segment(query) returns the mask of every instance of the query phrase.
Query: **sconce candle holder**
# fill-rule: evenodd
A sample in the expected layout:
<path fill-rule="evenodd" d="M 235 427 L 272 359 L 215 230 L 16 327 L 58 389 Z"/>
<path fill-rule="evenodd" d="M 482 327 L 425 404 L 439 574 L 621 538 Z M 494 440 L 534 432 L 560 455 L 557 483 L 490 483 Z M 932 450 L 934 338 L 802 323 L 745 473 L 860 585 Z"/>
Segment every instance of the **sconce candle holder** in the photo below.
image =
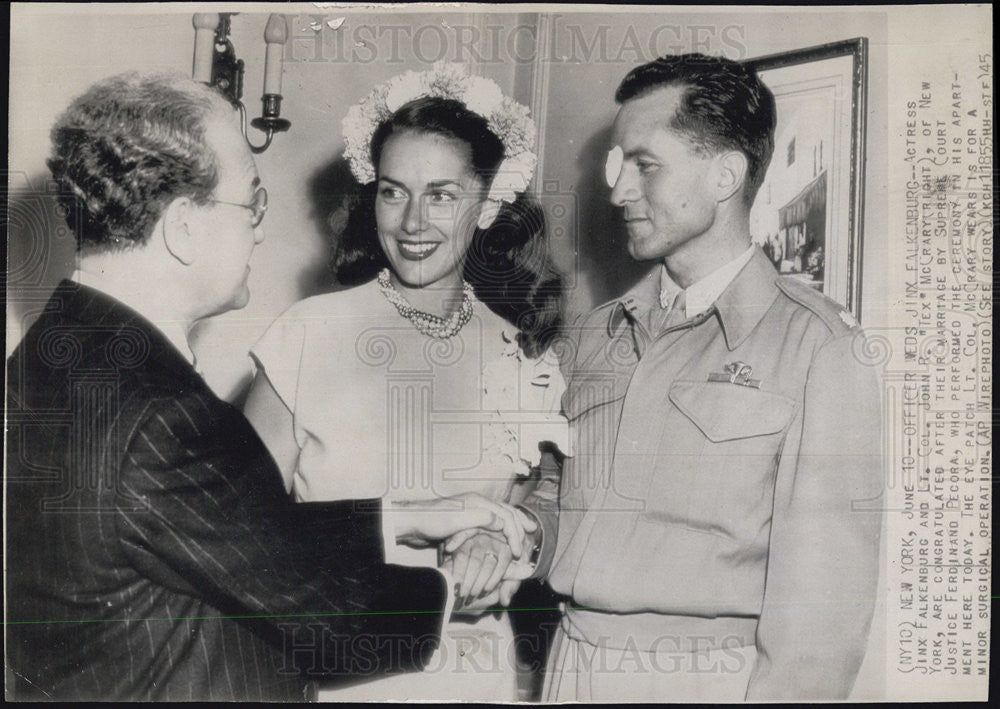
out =
<path fill-rule="evenodd" d="M 275 133 L 287 131 L 291 125 L 290 121 L 280 117 L 282 57 L 283 47 L 287 39 L 287 29 L 283 16 L 275 14 L 270 15 L 264 34 L 266 45 L 264 88 L 262 99 L 262 115 L 252 120 L 250 124 L 265 133 L 265 142 L 259 146 L 252 143 L 247 134 L 247 111 L 242 101 L 244 69 L 244 62 L 236 57 L 235 50 L 229 37 L 231 16 L 236 13 L 197 13 L 192 17 L 195 30 L 195 45 L 192 77 L 217 89 L 240 111 L 242 132 L 252 152 L 260 153 L 268 148 Z"/>

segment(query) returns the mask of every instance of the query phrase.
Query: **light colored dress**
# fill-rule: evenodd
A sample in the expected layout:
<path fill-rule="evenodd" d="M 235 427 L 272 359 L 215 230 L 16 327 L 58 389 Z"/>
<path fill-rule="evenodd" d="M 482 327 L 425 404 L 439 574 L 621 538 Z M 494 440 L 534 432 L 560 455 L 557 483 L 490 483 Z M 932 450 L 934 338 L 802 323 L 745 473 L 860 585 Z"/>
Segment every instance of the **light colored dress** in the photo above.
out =
<path fill-rule="evenodd" d="M 525 359 L 516 342 L 516 329 L 474 298 L 472 318 L 453 339 L 437 340 L 421 334 L 387 301 L 375 282 L 298 302 L 277 319 L 250 352 L 292 414 L 300 453 L 293 479 L 293 495 L 302 502 L 381 497 L 393 501 L 419 500 L 473 491 L 495 500 L 505 500 L 513 483 L 539 460 L 539 442 L 550 441 L 569 453 L 566 420 L 558 413 L 565 386 L 552 352 L 534 360 Z M 510 622 L 505 614 L 495 612 L 476 616 L 456 616 L 448 625 L 440 650 L 424 672 L 381 679 L 319 692 L 321 700 L 424 699 L 486 701 L 516 700 L 516 658 Z M 387 562 L 415 566 L 437 566 L 436 549 L 398 545 L 385 551 Z"/>

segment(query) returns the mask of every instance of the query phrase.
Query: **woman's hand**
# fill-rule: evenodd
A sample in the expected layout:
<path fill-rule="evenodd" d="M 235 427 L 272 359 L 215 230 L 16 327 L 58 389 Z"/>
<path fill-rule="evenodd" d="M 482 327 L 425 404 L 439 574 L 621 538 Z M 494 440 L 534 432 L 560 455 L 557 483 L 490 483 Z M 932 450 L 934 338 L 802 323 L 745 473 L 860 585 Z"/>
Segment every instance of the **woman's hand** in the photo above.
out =
<path fill-rule="evenodd" d="M 525 547 L 525 534 L 537 530 L 537 523 L 521 511 L 506 504 L 492 501 L 476 493 L 465 493 L 457 496 L 409 502 L 394 502 L 392 514 L 398 542 L 419 546 L 443 539 L 462 531 L 474 528 L 500 533 L 506 541 L 514 555 L 520 557 Z"/>
<path fill-rule="evenodd" d="M 460 607 L 456 606 L 454 613 L 478 615 L 497 606 L 509 607 L 512 599 L 522 582 L 518 580 L 503 579 L 498 587 L 489 593 L 484 592 L 479 598 L 466 602 Z"/>
<path fill-rule="evenodd" d="M 445 545 L 446 552 L 450 552 L 450 572 L 459 584 L 459 594 L 464 600 L 463 609 L 474 609 L 495 605 L 498 601 L 503 605 L 509 605 L 511 597 L 523 579 L 531 575 L 532 569 L 528 563 L 521 562 L 503 536 L 492 532 L 478 531 L 470 536 L 468 532 L 460 532 Z"/>

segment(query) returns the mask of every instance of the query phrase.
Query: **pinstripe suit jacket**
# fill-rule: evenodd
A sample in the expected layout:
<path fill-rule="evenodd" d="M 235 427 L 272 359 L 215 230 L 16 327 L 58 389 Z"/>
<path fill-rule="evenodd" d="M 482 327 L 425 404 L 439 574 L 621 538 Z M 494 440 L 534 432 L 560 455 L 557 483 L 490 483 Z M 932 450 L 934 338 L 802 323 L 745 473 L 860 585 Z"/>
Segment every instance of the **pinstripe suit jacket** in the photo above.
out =
<path fill-rule="evenodd" d="M 375 674 L 421 668 L 438 642 L 446 591 L 437 571 L 385 565 L 381 549 L 378 501 L 305 505 L 291 504 L 270 455 L 240 412 L 214 396 L 194 370 L 154 326 L 121 303 L 93 289 L 64 280 L 8 362 L 7 597 L 7 676 L 14 679 L 15 698 L 131 699 L 302 699 L 307 677 Z"/>

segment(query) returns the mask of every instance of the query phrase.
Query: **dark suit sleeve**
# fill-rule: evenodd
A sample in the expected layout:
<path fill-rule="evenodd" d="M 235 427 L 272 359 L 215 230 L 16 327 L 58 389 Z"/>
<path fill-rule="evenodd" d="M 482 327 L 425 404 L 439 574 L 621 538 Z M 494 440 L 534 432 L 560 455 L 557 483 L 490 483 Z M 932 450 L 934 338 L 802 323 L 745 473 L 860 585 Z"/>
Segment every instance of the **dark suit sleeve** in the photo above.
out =
<path fill-rule="evenodd" d="M 295 670 L 309 676 L 349 673 L 355 676 L 423 668 L 439 640 L 446 589 L 443 577 L 433 569 L 406 568 L 384 564 L 377 501 L 295 506 L 286 495 L 270 457 L 247 421 L 235 410 L 202 393 L 149 403 L 128 437 L 120 472 L 119 520 L 121 545 L 129 561 L 144 575 L 166 587 L 204 599 L 224 614 L 242 617 L 261 634 L 285 648 Z"/>

